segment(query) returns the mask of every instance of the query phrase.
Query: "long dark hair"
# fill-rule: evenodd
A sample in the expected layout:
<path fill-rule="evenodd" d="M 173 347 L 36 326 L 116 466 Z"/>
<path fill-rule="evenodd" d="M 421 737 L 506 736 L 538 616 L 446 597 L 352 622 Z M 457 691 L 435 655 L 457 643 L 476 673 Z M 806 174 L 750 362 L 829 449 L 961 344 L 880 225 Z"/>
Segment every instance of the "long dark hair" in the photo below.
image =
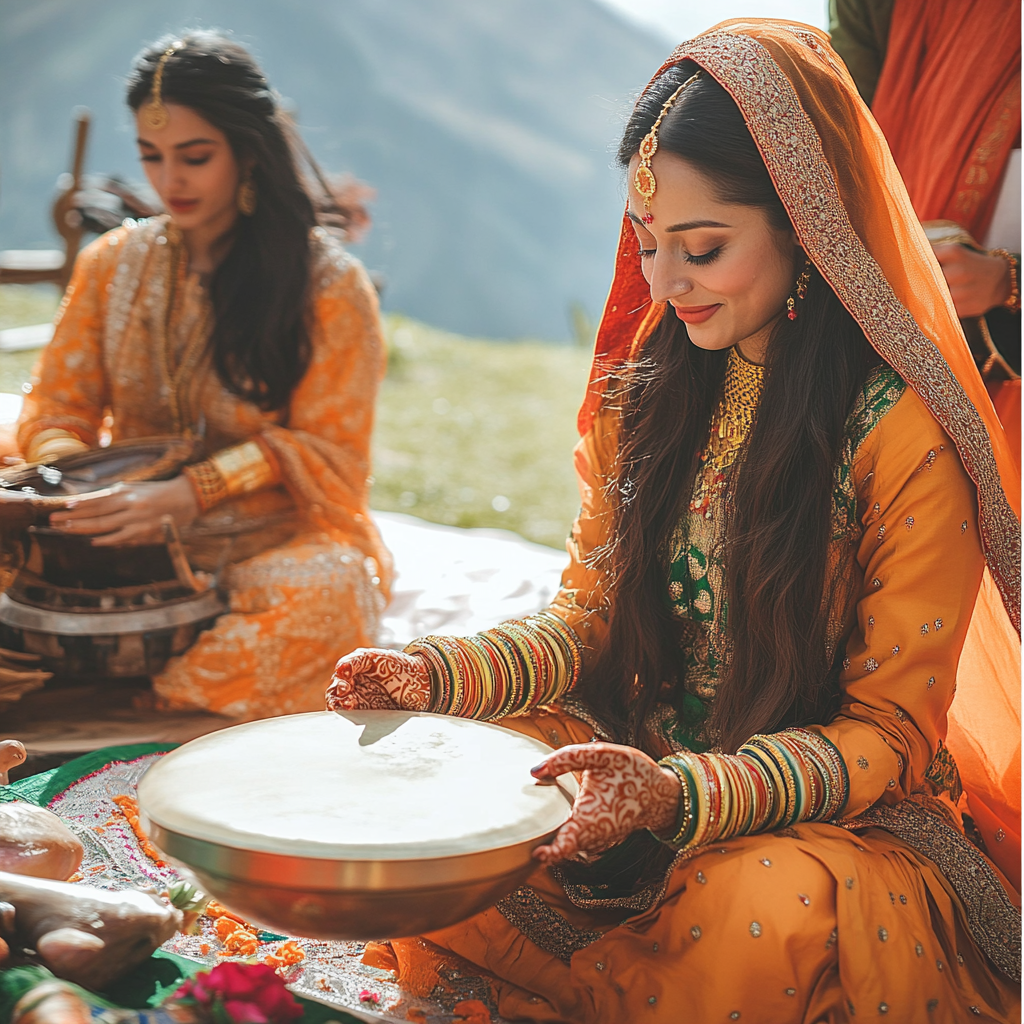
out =
<path fill-rule="evenodd" d="M 225 134 L 240 165 L 250 163 L 258 200 L 252 216 L 238 216 L 229 251 L 211 277 L 210 292 L 215 317 L 211 341 L 214 365 L 226 388 L 266 410 L 282 409 L 308 367 L 311 349 L 307 316 L 311 268 L 310 230 L 316 223 L 315 205 L 301 178 L 295 157 L 290 126 L 255 59 L 246 49 L 217 32 L 200 30 L 165 38 L 142 51 L 135 59 L 128 81 L 127 101 L 135 112 L 150 97 L 154 72 L 166 49 L 176 46 L 163 69 L 162 98 L 190 108 Z"/>
<path fill-rule="evenodd" d="M 870 369 L 878 362 L 863 332 L 814 269 L 796 321 L 781 316 L 767 345 L 765 386 L 753 426 L 729 486 L 729 511 L 724 549 L 731 656 L 720 678 L 710 724 L 725 750 L 731 752 L 754 733 L 801 722 L 822 721 L 834 707 L 837 673 L 828 645 L 830 619 L 846 616 L 852 558 L 849 545 L 837 555 L 832 541 L 831 502 L 845 423 Z M 621 382 L 622 424 L 614 499 L 615 528 L 607 556 L 615 593 L 607 652 L 581 682 L 583 695 L 623 741 L 648 745 L 644 724 L 665 683 L 672 684 L 681 710 L 686 670 L 680 648 L 688 624 L 672 617 L 667 590 L 667 547 L 688 501 L 725 370 L 727 353 L 701 350 L 690 342 L 685 325 L 669 309 Z M 740 112 L 727 92 L 705 72 L 683 93 L 659 129 L 659 148 L 684 158 L 708 177 L 722 201 L 761 208 L 777 229 L 792 227 Z M 668 69 L 639 101 L 625 130 L 617 159 L 626 167 L 668 96 L 697 69 L 688 62 Z"/>

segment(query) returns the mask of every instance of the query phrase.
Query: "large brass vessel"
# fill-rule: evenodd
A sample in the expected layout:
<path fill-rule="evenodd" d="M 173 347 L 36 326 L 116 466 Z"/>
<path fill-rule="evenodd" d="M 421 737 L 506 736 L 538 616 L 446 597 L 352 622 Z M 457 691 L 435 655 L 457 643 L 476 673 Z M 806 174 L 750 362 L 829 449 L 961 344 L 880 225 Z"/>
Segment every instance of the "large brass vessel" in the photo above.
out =
<path fill-rule="evenodd" d="M 488 907 L 521 884 L 537 865 L 530 854 L 566 821 L 577 787 L 571 775 L 555 786 L 536 784 L 528 770 L 551 750 L 542 743 L 498 726 L 437 715 L 391 711 L 291 715 L 233 727 L 192 741 L 158 761 L 141 780 L 138 796 L 143 825 L 155 845 L 194 876 L 201 888 L 241 916 L 271 931 L 325 939 L 363 939 L 415 935 L 452 924 Z"/>

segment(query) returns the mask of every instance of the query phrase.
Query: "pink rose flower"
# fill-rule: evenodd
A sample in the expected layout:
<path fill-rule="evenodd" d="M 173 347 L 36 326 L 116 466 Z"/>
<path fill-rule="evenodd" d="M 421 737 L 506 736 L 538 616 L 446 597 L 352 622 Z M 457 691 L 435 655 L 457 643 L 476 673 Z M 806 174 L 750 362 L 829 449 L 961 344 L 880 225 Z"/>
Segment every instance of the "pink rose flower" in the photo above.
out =
<path fill-rule="evenodd" d="M 303 1015 L 302 1007 L 285 987 L 284 983 L 272 968 L 264 964 L 246 964 L 228 962 L 216 965 L 210 972 L 202 972 L 187 981 L 170 997 L 170 1001 L 193 1006 L 201 1020 L 218 1024 L 287 1024 Z"/>

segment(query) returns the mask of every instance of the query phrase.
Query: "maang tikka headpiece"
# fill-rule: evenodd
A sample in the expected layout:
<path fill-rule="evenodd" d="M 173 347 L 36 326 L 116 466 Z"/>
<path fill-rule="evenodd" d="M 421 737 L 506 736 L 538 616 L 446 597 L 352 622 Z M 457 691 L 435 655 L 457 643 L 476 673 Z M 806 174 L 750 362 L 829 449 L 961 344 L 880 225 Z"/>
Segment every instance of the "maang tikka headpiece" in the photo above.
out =
<path fill-rule="evenodd" d="M 699 70 L 675 90 L 662 105 L 659 115 L 639 146 L 640 163 L 635 172 L 633 183 L 636 190 L 643 198 L 645 211 L 642 219 L 645 224 L 653 223 L 653 218 L 650 212 L 650 204 L 657 187 L 650 163 L 658 148 L 658 130 L 663 120 L 678 98 L 703 72 Z"/>
<path fill-rule="evenodd" d="M 154 130 L 161 130 L 166 127 L 170 119 L 168 110 L 162 99 L 162 81 L 166 62 L 169 58 L 182 43 L 177 42 L 164 52 L 158 63 L 154 74 L 151 92 L 151 98 L 142 111 L 143 124 L 147 127 Z"/>

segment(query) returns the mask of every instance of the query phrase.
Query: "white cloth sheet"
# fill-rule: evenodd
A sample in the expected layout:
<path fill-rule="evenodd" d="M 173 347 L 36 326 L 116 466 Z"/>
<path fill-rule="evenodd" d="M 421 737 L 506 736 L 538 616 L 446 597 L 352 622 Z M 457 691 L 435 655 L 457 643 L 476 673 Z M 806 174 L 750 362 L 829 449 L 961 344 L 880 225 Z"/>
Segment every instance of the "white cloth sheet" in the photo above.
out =
<path fill-rule="evenodd" d="M 433 633 L 468 635 L 510 619 L 532 614 L 546 606 L 558 590 L 561 574 L 568 561 L 567 553 L 526 541 L 512 532 L 490 529 L 464 529 L 442 526 L 397 513 L 373 512 L 374 518 L 394 559 L 396 574 L 391 601 L 383 616 L 379 636 L 381 645 L 400 648 L 418 636 Z"/>

